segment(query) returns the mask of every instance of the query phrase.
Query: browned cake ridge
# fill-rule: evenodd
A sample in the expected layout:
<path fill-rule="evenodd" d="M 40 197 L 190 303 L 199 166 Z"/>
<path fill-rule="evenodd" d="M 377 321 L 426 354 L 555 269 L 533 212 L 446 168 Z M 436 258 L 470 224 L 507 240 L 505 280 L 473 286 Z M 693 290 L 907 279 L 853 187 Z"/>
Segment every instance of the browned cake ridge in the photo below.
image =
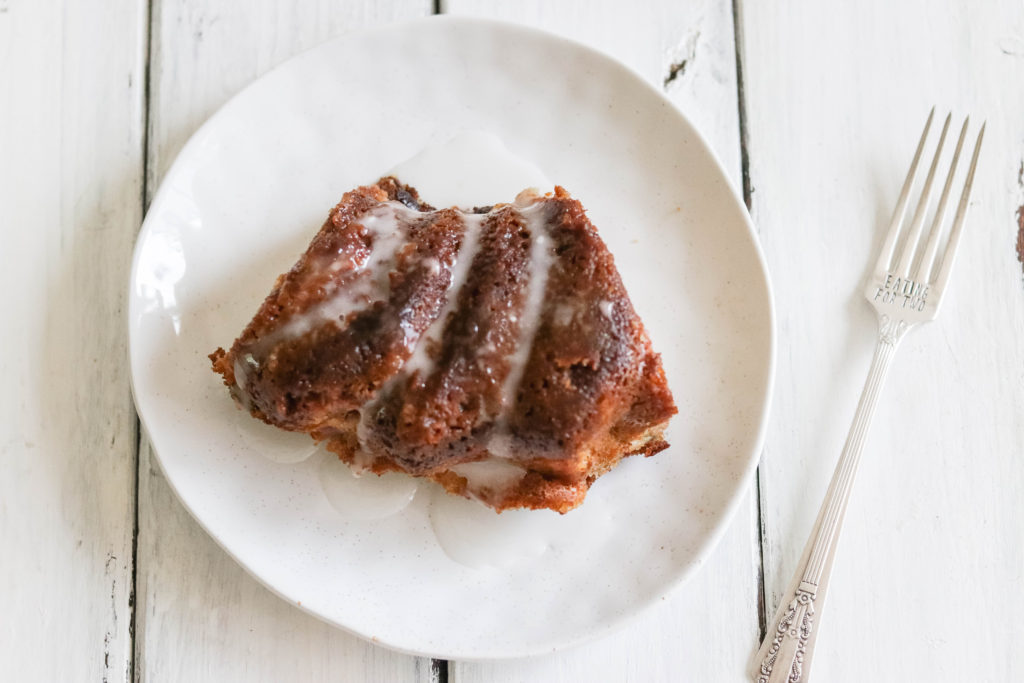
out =
<path fill-rule="evenodd" d="M 219 348 L 209 357 L 236 401 L 258 419 L 283 429 L 308 433 L 357 470 L 378 473 L 397 471 L 432 479 L 452 493 L 477 499 L 497 510 L 520 507 L 567 511 L 580 504 L 593 481 L 629 454 L 652 455 L 668 446 L 662 435 L 675 408 L 659 355 L 655 353 L 623 286 L 612 257 L 579 202 L 560 187 L 547 196 L 524 190 L 513 203 L 464 211 L 453 208 L 437 210 L 420 200 L 415 190 L 389 177 L 346 193 L 293 268 L 279 278 L 254 317 L 228 351 Z"/>

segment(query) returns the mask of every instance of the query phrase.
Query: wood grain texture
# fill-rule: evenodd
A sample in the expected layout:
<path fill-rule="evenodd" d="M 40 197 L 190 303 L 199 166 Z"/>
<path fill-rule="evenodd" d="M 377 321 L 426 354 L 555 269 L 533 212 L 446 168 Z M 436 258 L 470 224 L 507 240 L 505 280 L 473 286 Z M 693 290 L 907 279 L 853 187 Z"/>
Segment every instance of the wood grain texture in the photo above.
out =
<path fill-rule="evenodd" d="M 1015 253 L 1016 212 L 1024 200 L 1021 174 L 1024 140 L 1024 7 L 1018 2 L 961 3 L 877 2 L 743 3 L 741 12 L 753 206 L 774 281 L 781 346 L 773 416 L 761 472 L 769 610 L 774 608 L 796 562 L 844 440 L 865 377 L 874 342 L 874 316 L 860 295 L 930 105 L 988 123 L 971 211 L 953 280 L 938 321 L 909 333 L 882 396 L 846 519 L 811 673 L 816 681 L 1007 681 L 1024 679 L 1024 555 L 1024 518 L 1019 513 L 1024 484 L 1024 290 Z"/>
<path fill-rule="evenodd" d="M 228 557 L 183 509 L 162 475 L 146 440 L 140 451 L 139 492 L 137 674 L 144 681 L 316 681 L 320 680 L 431 681 L 431 661 L 389 652 L 321 622 L 271 594 Z M 429 14 L 431 5 L 427 1 L 278 3 L 270 1 L 238 3 L 223 1 L 157 2 L 153 7 L 148 172 L 150 196 L 188 136 L 221 104 L 256 77 L 292 55 L 348 30 L 366 24 Z"/>
<path fill-rule="evenodd" d="M 745 662 L 759 635 L 757 606 L 759 559 L 756 509 L 748 495 L 716 550 L 694 577 L 656 609 L 640 617 L 615 635 L 561 654 L 528 660 L 485 663 L 451 663 L 449 669 L 453 683 L 620 681 L 746 681 Z M 692 3 L 649 2 L 638 8 L 622 2 L 542 2 L 494 3 L 476 0 L 450 0 L 442 4 L 443 11 L 526 23 L 588 44 L 614 56 L 660 87 L 681 107 L 705 135 L 738 186 L 740 176 L 740 146 L 732 14 L 730 3 L 710 0 Z"/>
<path fill-rule="evenodd" d="M 0 313 L 0 514 L 0 679 L 7 681 L 124 681 L 128 676 L 136 429 L 126 364 L 125 295 L 132 241 L 141 216 L 144 43 L 144 2 L 0 2 L 0 208 L 3 230 Z"/>

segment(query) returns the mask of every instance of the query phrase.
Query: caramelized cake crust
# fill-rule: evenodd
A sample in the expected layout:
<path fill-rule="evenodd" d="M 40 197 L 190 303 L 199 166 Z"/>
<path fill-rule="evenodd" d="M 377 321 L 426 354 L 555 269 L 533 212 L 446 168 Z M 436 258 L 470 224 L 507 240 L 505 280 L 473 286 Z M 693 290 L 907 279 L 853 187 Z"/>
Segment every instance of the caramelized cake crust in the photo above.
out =
<path fill-rule="evenodd" d="M 294 267 L 283 275 L 230 350 L 218 349 L 209 357 L 237 402 L 259 419 L 284 429 L 309 433 L 354 467 L 378 473 L 394 471 L 432 478 L 454 494 L 476 498 L 498 510 L 515 507 L 548 508 L 564 512 L 578 505 L 595 479 L 629 454 L 651 455 L 667 447 L 662 434 L 675 409 L 660 360 L 630 302 L 610 254 L 579 203 L 559 186 L 552 195 L 521 194 L 514 203 L 465 211 L 454 209 L 435 210 L 420 200 L 415 190 L 390 177 L 346 193 Z"/>

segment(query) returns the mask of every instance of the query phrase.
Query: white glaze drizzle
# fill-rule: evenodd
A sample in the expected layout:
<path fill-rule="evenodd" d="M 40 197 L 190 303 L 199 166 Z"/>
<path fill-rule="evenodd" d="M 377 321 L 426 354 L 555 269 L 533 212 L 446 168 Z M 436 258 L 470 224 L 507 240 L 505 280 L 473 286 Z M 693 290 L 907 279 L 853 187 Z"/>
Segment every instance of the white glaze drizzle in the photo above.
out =
<path fill-rule="evenodd" d="M 602 539 L 613 526 L 599 489 L 588 496 L 588 505 L 567 515 L 561 515 L 548 511 L 508 510 L 499 515 L 479 503 L 446 494 L 440 487 L 433 486 L 434 498 L 429 507 L 431 522 L 442 548 L 454 560 L 472 567 L 513 565 L 546 552 L 551 547 L 569 548 L 581 538 L 602 534 Z M 524 161 L 505 148 L 500 139 L 489 133 L 461 133 L 447 143 L 433 147 L 396 167 L 390 174 L 408 182 L 439 205 L 481 206 L 500 202 L 521 187 L 551 187 L 552 183 L 540 169 Z M 332 462 L 333 475 L 320 471 L 326 496 L 344 517 L 353 503 L 378 505 L 380 495 L 377 476 L 344 477 L 346 468 L 336 457 Z M 237 385 L 244 388 L 251 367 L 236 364 Z M 345 482 L 344 505 L 338 505 L 338 479 Z M 570 308 L 563 313 L 567 325 L 579 312 Z M 483 468 L 477 462 L 472 467 L 458 466 L 471 475 Z M 344 264 L 337 262 L 328 266 L 333 274 L 340 272 Z M 358 510 L 358 517 L 379 515 L 383 510 L 367 515 L 367 507 Z M 475 488 L 484 486 L 479 477 L 473 477 Z M 415 486 L 416 479 L 405 477 L 409 485 Z M 484 479 L 493 483 L 495 478 L 489 473 Z M 508 441 L 507 429 L 502 438 Z"/>
<path fill-rule="evenodd" d="M 545 203 L 536 203 L 518 209 L 531 235 L 529 270 L 526 300 L 521 314 L 518 338 L 514 351 L 509 357 L 509 370 L 501 389 L 501 414 L 497 420 L 487 444 L 488 451 L 497 457 L 510 458 L 514 455 L 508 427 L 508 417 L 514 406 L 520 383 L 532 350 L 540 323 L 549 272 L 553 259 L 550 236 L 547 231 Z M 517 199 L 517 205 L 530 199 L 525 191 Z"/>
<path fill-rule="evenodd" d="M 487 448 L 492 455 L 507 460 L 513 456 L 508 425 L 508 415 L 514 406 L 516 394 L 530 356 L 541 319 L 548 276 L 553 258 L 545 213 L 546 205 L 536 201 L 536 192 L 524 192 L 516 199 L 516 210 L 530 233 L 530 251 L 526 299 L 519 317 L 510 316 L 513 322 L 520 322 L 517 343 L 508 358 L 509 371 L 501 387 L 501 412 L 497 417 Z M 371 434 L 371 424 L 381 398 L 387 395 L 396 383 L 404 381 L 416 371 L 429 375 L 434 370 L 434 360 L 429 357 L 429 348 L 442 336 L 446 320 L 457 304 L 460 290 L 467 280 L 472 262 L 479 247 L 479 233 L 489 214 L 464 214 L 464 239 L 452 268 L 452 277 L 446 293 L 446 300 L 439 314 L 415 344 L 413 353 L 400 370 L 388 380 L 375 396 L 361 407 L 357 435 L 360 447 L 353 464 L 358 469 L 368 468 L 375 458 L 367 447 Z M 470 493 L 478 493 L 487 488 L 495 492 L 496 478 L 481 473 L 501 466 L 489 464 L 483 469 L 476 467 L 464 467 Z M 501 483 L 506 488 L 520 480 L 525 471 L 513 465 L 517 473 L 504 468 Z"/>
<path fill-rule="evenodd" d="M 526 474 L 526 470 L 519 466 L 505 459 L 493 457 L 489 457 L 482 460 L 454 465 L 449 470 L 466 479 L 469 492 L 477 496 L 481 496 L 487 492 L 500 495 L 518 484 Z"/>
<path fill-rule="evenodd" d="M 240 357 L 236 356 L 233 366 L 235 380 L 235 384 L 239 391 L 235 393 L 236 398 L 240 401 L 243 408 L 247 411 L 251 411 L 252 407 L 252 401 L 249 394 L 245 390 L 249 379 L 248 368 L 257 369 L 259 365 L 251 353 L 245 353 Z"/>
<path fill-rule="evenodd" d="M 441 265 L 439 261 L 435 258 L 432 257 L 424 259 L 423 263 L 431 275 L 435 276 L 440 274 L 441 269 Z"/>
<path fill-rule="evenodd" d="M 338 287 L 322 302 L 288 321 L 282 328 L 262 341 L 267 344 L 305 334 L 317 325 L 329 321 L 342 325 L 350 314 L 390 295 L 390 273 L 394 268 L 396 257 L 407 241 L 399 221 L 418 218 L 422 214 L 397 202 L 385 202 L 365 214 L 358 220 L 372 236 L 370 255 L 354 269 L 357 279 L 344 287 Z M 509 320 L 520 323 L 517 342 L 509 358 L 509 371 L 501 387 L 501 410 L 487 444 L 491 454 L 507 461 L 513 455 L 507 417 L 514 406 L 516 394 L 531 353 L 540 322 L 548 276 L 552 261 L 551 239 L 547 231 L 544 203 L 537 202 L 536 191 L 525 191 L 516 198 L 515 208 L 530 233 L 530 252 L 525 303 L 519 316 L 511 315 Z M 371 467 L 374 457 L 367 447 L 373 414 L 379 409 L 379 399 L 387 395 L 396 383 L 403 381 L 416 372 L 428 377 L 436 365 L 429 351 L 441 339 L 447 320 L 457 305 L 460 292 L 469 276 L 471 266 L 477 252 L 483 224 L 491 214 L 463 213 L 463 240 L 451 266 L 452 274 L 440 312 L 420 337 L 411 336 L 412 354 L 399 371 L 392 375 L 376 395 L 361 406 L 357 434 L 360 447 L 353 461 L 353 470 L 358 471 Z M 471 493 L 504 489 L 518 482 L 526 472 L 522 468 L 493 458 L 452 468 L 467 480 Z M 236 383 L 244 396 L 248 369 L 239 359 L 235 363 Z M 439 272 L 441 263 L 429 257 L 424 263 L 431 272 Z"/>
<path fill-rule="evenodd" d="M 358 470 L 366 469 L 372 465 L 374 457 L 367 446 L 371 435 L 370 424 L 374 415 L 379 409 L 380 399 L 388 395 L 395 385 L 407 379 L 417 369 L 425 376 L 433 370 L 435 362 L 429 355 L 429 348 L 441 337 L 447 319 L 456 306 L 460 291 L 468 277 L 471 264 L 479 247 L 479 236 L 483 223 L 489 214 L 463 214 L 463 238 L 452 266 L 451 277 L 445 293 L 446 299 L 438 315 L 414 343 L 412 354 L 398 371 L 388 378 L 375 395 L 360 407 L 357 429 L 358 450 L 353 460 L 353 467 Z"/>
<path fill-rule="evenodd" d="M 413 478 L 397 473 L 387 473 L 379 476 L 372 474 L 361 476 L 331 452 L 324 452 L 317 466 L 317 473 L 326 498 L 331 505 L 345 520 L 367 520 L 384 518 L 399 512 L 409 504 L 418 489 L 418 482 Z"/>
<path fill-rule="evenodd" d="M 353 270 L 356 279 L 339 288 L 333 281 L 327 298 L 294 317 L 259 343 L 266 348 L 284 339 L 296 338 L 329 321 L 343 327 L 348 316 L 390 296 L 390 274 L 394 269 L 398 253 L 407 243 L 406 235 L 401 226 L 403 221 L 415 220 L 423 214 L 396 201 L 388 201 L 380 204 L 358 218 L 355 222 L 362 225 L 372 237 L 370 252 L 367 258 Z M 341 269 L 334 268 L 338 261 L 323 266 L 334 273 Z"/>
<path fill-rule="evenodd" d="M 508 509 L 499 514 L 479 502 L 447 494 L 441 487 L 430 487 L 431 498 L 429 513 L 431 525 L 442 550 L 454 561 L 474 569 L 515 567 L 550 552 L 568 556 L 607 541 L 622 528 L 624 518 L 615 516 L 626 496 L 621 484 L 616 484 L 614 475 L 611 481 L 605 481 L 590 491 L 584 505 L 563 515 L 551 510 Z"/>
<path fill-rule="evenodd" d="M 245 392 L 245 389 L 248 382 L 248 375 L 240 357 L 237 355 L 234 361 L 233 368 L 235 383 L 244 399 L 248 404 L 248 396 Z M 248 409 L 248 405 L 244 406 Z"/>
<path fill-rule="evenodd" d="M 441 338 L 448 318 L 457 306 L 459 294 L 468 277 L 471 265 L 479 248 L 479 238 L 483 223 L 490 214 L 463 214 L 464 227 L 463 238 L 457 255 L 452 265 L 451 278 L 446 293 L 446 299 L 438 315 L 419 338 L 412 354 L 403 367 L 404 373 L 407 377 L 418 370 L 424 378 L 434 370 L 435 362 L 430 356 L 429 351 Z"/>
<path fill-rule="evenodd" d="M 440 487 L 433 487 L 429 510 L 430 522 L 438 542 L 445 554 L 455 562 L 474 569 L 511 567 L 542 555 L 551 547 L 552 541 L 564 536 L 565 521 L 558 514 L 548 510 L 539 511 L 514 509 L 506 510 L 500 514 L 476 501 L 448 494 Z M 575 516 L 575 512 L 563 517 Z"/>
<path fill-rule="evenodd" d="M 296 464 L 304 461 L 317 451 L 317 444 L 305 433 L 286 431 L 246 416 L 235 425 L 240 444 L 269 461 L 280 464 Z"/>

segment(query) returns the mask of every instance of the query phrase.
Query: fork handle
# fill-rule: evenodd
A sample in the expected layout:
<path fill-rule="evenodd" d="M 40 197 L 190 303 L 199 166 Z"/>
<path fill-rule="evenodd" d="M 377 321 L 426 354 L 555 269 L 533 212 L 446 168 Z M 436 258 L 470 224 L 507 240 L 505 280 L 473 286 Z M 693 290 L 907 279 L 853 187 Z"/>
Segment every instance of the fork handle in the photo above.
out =
<path fill-rule="evenodd" d="M 751 673 L 757 683 L 803 683 L 807 681 L 822 610 L 841 527 L 866 436 L 883 383 L 888 373 L 895 350 L 908 328 L 907 322 L 882 314 L 879 319 L 879 336 L 871 366 L 846 442 L 811 534 L 794 575 L 767 630 L 765 639 L 755 657 Z"/>

